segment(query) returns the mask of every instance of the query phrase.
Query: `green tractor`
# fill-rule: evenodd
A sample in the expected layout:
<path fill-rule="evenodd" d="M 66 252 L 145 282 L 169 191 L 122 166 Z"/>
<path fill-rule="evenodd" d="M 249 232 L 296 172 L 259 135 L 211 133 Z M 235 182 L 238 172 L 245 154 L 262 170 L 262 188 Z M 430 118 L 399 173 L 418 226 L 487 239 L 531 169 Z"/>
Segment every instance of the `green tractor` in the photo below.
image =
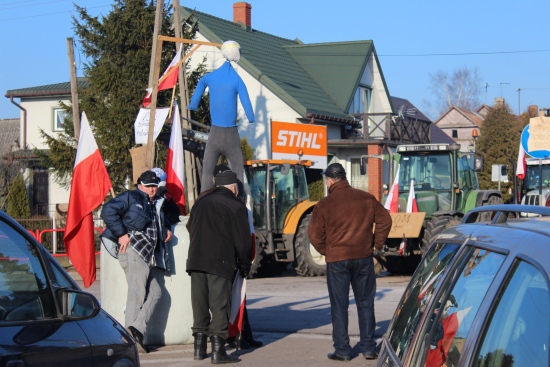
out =
<path fill-rule="evenodd" d="M 407 201 L 413 184 L 418 211 L 425 216 L 418 223 L 418 236 L 402 236 L 393 229 L 377 259 L 390 272 L 396 274 L 410 274 L 415 270 L 422 256 L 427 252 L 432 242 L 443 230 L 460 222 L 465 212 L 479 206 L 503 203 L 502 194 L 496 190 L 480 190 L 476 172 L 483 170 L 483 159 L 473 153 L 459 153 L 460 144 L 418 144 L 416 145 L 402 145 L 398 146 L 394 157 L 397 163 L 399 175 L 399 190 L 398 203 L 399 213 L 392 213 L 394 227 L 411 220 L 412 216 L 406 213 Z M 491 218 L 479 218 L 483 221 Z"/>

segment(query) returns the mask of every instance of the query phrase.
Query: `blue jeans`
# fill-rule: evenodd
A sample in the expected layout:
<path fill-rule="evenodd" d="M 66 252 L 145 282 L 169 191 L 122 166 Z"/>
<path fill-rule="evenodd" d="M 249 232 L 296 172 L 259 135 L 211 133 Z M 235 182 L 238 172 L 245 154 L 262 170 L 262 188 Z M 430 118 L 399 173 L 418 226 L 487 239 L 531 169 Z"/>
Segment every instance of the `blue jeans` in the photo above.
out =
<path fill-rule="evenodd" d="M 333 330 L 333 341 L 336 354 L 343 356 L 350 356 L 351 348 L 349 343 L 348 326 L 349 289 L 351 284 L 357 308 L 360 336 L 359 348 L 361 353 L 374 352 L 376 348 L 376 342 L 374 338 L 374 333 L 376 325 L 374 310 L 374 299 L 376 292 L 376 284 L 373 257 L 327 263 L 327 282 L 331 307 L 331 311 Z"/>

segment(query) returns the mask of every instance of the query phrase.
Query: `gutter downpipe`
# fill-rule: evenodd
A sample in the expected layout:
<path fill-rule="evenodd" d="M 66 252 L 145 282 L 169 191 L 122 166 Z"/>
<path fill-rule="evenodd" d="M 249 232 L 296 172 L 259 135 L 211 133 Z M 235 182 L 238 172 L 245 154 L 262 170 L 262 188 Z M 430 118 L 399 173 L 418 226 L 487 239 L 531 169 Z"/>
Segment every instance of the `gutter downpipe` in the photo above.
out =
<path fill-rule="evenodd" d="M 26 149 L 27 145 L 27 140 L 26 142 L 27 136 L 27 110 L 13 100 L 13 96 L 10 96 L 10 102 L 15 105 L 20 109 L 23 111 L 23 140 L 22 149 Z"/>

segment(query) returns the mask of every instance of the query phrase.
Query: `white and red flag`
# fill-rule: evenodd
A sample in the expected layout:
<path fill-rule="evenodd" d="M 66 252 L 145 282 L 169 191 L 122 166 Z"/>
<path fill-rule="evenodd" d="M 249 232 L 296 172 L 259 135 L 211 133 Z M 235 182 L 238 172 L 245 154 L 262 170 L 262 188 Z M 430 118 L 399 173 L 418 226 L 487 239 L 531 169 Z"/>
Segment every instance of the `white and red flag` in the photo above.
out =
<path fill-rule="evenodd" d="M 466 316 L 472 308 L 471 306 L 465 309 L 460 310 L 449 315 L 443 320 L 438 320 L 443 330 L 443 334 L 441 339 L 437 341 L 437 345 L 431 345 L 426 358 L 426 367 L 439 367 L 444 365 L 447 360 L 450 348 L 461 324 Z M 443 310 L 438 311 L 442 312 Z"/>
<path fill-rule="evenodd" d="M 102 204 L 112 185 L 96 142 L 94 138 L 86 116 L 83 111 L 81 122 L 80 133 L 72 179 L 64 239 L 67 254 L 75 269 L 82 278 L 86 289 L 96 280 L 96 269 L 94 239 L 94 228 L 92 211 Z"/>
<path fill-rule="evenodd" d="M 526 153 L 520 141 L 516 171 L 516 175 L 519 179 L 523 180 L 525 176 L 526 168 Z"/>
<path fill-rule="evenodd" d="M 246 278 L 242 277 L 238 271 L 233 284 L 232 292 L 231 309 L 228 330 L 228 334 L 230 337 L 239 336 L 243 330 L 244 312 L 246 301 Z M 252 239 L 252 260 L 255 256 L 255 248 L 256 246 L 254 230 L 253 219 L 250 202 L 250 196 L 247 195 L 246 205 L 248 213 L 248 218 Z"/>
<path fill-rule="evenodd" d="M 415 195 L 414 184 L 414 180 L 411 180 L 409 194 L 407 202 L 407 206 L 406 211 L 408 213 L 418 212 L 418 208 L 416 199 Z"/>
<path fill-rule="evenodd" d="M 183 45 L 180 45 L 180 47 L 174 58 L 168 67 L 159 80 L 158 92 L 159 91 L 168 89 L 172 89 L 177 83 L 178 77 L 179 66 L 176 66 L 181 59 L 182 49 Z M 143 100 L 143 106 L 146 107 L 151 103 L 152 93 L 152 89 L 147 87 L 147 93 Z"/>
<path fill-rule="evenodd" d="M 174 106 L 173 119 L 166 166 L 166 172 L 167 176 L 166 181 L 166 187 L 175 202 L 179 208 L 182 215 L 186 214 L 184 188 L 185 176 L 184 153 L 182 135 L 180 114 L 177 103 Z"/>
<path fill-rule="evenodd" d="M 398 205 L 399 197 L 399 181 L 400 165 L 399 165 L 396 173 L 394 181 L 386 199 L 386 201 L 384 207 L 390 211 L 390 213 L 398 213 L 399 211 Z"/>

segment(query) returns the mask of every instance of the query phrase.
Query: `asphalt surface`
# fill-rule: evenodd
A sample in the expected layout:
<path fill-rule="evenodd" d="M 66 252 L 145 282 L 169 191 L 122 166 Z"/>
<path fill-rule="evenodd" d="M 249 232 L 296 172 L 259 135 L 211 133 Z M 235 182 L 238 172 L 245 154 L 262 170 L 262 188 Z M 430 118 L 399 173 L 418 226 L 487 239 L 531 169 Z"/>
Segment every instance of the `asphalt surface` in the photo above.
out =
<path fill-rule="evenodd" d="M 264 346 L 256 349 L 242 350 L 228 349 L 228 353 L 238 356 L 241 361 L 235 366 L 333 366 L 344 362 L 328 360 L 327 354 L 333 352 L 331 333 L 330 305 L 324 277 L 300 277 L 290 268 L 280 277 L 247 280 L 247 304 L 250 321 L 255 339 L 262 341 Z M 387 329 L 397 305 L 410 279 L 408 276 L 394 276 L 384 272 L 377 279 L 377 291 L 375 303 L 375 310 L 377 323 L 375 335 L 380 343 L 380 339 Z M 163 367 L 182 366 L 202 366 L 210 364 L 210 358 L 200 361 L 193 361 L 193 345 L 171 345 L 167 346 L 153 347 L 150 353 L 140 355 L 141 366 L 163 365 Z M 343 363 L 347 366 L 376 366 L 376 360 L 365 360 L 358 350 L 359 335 L 356 309 L 352 294 L 350 294 L 349 325 L 350 343 L 352 347 L 351 361 Z M 100 278 L 87 291 L 100 298 Z M 79 275 L 70 272 L 74 279 L 82 286 Z"/>

